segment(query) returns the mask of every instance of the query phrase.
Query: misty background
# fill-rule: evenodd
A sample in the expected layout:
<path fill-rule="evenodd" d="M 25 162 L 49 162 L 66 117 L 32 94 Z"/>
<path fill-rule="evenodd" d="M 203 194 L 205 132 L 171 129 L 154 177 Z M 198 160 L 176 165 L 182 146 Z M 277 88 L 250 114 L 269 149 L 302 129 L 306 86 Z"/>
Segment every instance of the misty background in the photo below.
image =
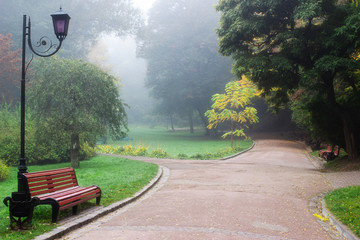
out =
<path fill-rule="evenodd" d="M 107 0 L 96 0 L 92 1 L 70 0 L 57 1 L 31 0 L 8 1 L 0 0 L 0 34 L 12 33 L 13 49 L 19 49 L 21 45 L 22 14 L 26 14 L 31 17 L 32 25 L 32 38 L 34 43 L 42 36 L 54 36 L 50 15 L 59 9 L 60 4 L 71 18 L 68 36 L 59 53 L 60 56 L 85 59 L 100 66 L 120 79 L 119 89 L 121 98 L 129 107 L 127 111 L 130 124 L 135 123 L 141 124 L 184 127 L 203 126 L 207 124 L 203 113 L 211 107 L 211 95 L 224 92 L 224 85 L 235 78 L 230 72 L 232 62 L 230 58 L 221 56 L 218 51 L 216 30 L 220 15 L 215 10 L 216 0 L 181 1 L 177 0 L 137 0 L 129 1 Z M 262 100 L 257 100 L 257 106 L 261 123 L 267 122 L 271 125 L 290 125 L 290 115 L 285 112 L 279 118 L 270 113 L 267 106 Z M 260 123 L 257 128 L 263 129 L 268 128 Z M 29 50 L 26 57 L 31 58 Z"/>

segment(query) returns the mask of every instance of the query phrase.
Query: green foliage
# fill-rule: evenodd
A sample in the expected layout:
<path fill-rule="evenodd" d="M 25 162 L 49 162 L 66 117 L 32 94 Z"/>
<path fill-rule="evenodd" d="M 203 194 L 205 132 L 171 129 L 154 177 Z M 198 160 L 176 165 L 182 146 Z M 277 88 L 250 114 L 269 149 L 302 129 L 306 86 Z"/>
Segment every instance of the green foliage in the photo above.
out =
<path fill-rule="evenodd" d="M 188 157 L 188 155 L 184 153 L 179 153 L 177 156 L 178 159 L 187 159 Z"/>
<path fill-rule="evenodd" d="M 81 145 L 80 154 L 82 156 L 81 159 L 90 159 L 90 158 L 95 156 L 96 155 L 96 151 L 94 147 L 90 146 L 90 145 L 87 141 L 85 142 Z"/>
<path fill-rule="evenodd" d="M 168 155 L 166 151 L 160 148 L 156 148 L 158 149 L 153 150 L 150 155 L 151 157 L 160 158 L 164 158 L 168 157 Z"/>
<path fill-rule="evenodd" d="M 3 162 L 4 161 L 0 159 L 0 181 L 2 181 L 6 179 L 9 176 L 10 172 L 10 168 Z"/>
<path fill-rule="evenodd" d="M 258 122 L 257 111 L 254 107 L 248 107 L 249 104 L 251 104 L 251 99 L 258 95 L 256 88 L 250 81 L 243 77 L 240 81 L 232 82 L 228 83 L 225 88 L 225 94 L 217 94 L 213 95 L 212 100 L 213 101 L 212 110 L 208 110 L 205 115 L 208 119 L 209 123 L 207 127 L 210 129 L 216 128 L 220 124 L 227 122 L 230 122 L 230 131 L 226 132 L 222 137 L 224 138 L 231 136 L 232 141 L 230 146 L 233 146 L 233 137 L 246 137 L 244 130 L 248 124 L 253 124 Z"/>
<path fill-rule="evenodd" d="M 48 128 L 59 129 L 66 132 L 74 132 L 78 133 L 87 132 L 100 135 L 104 135 L 108 129 L 114 137 L 123 137 L 125 134 L 122 129 L 126 124 L 126 115 L 123 103 L 120 99 L 119 92 L 116 84 L 119 80 L 94 65 L 81 60 L 71 60 L 53 57 L 49 60 L 38 60 L 34 66 L 35 76 L 29 89 L 29 103 L 36 114 L 33 115 L 38 119 L 41 119 L 48 124 Z"/>
<path fill-rule="evenodd" d="M 325 199 L 327 208 L 334 214 L 337 219 L 347 226 L 360 238 L 360 208 L 359 204 L 360 198 L 360 186 L 353 186 L 335 190 L 326 196 Z"/>
<path fill-rule="evenodd" d="M 36 124 L 30 113 L 32 109 L 28 109 L 25 116 L 26 122 L 26 139 L 25 149 L 26 155 L 29 164 L 39 164 L 45 162 L 59 162 L 68 159 L 68 143 L 61 138 L 61 132 L 57 136 L 57 142 L 53 141 L 53 136 L 47 134 L 46 126 L 44 126 L 41 122 Z M 0 106 L 0 159 L 2 159 L 9 165 L 18 165 L 18 162 L 20 154 L 20 107 L 11 107 L 5 103 Z"/>
<path fill-rule="evenodd" d="M 241 0 L 237 1 L 220 1 L 216 8 L 222 12 L 220 26 L 217 32 L 220 39 L 219 45 L 221 53 L 234 59 L 233 71 L 239 76 L 245 74 L 250 77 L 273 105 L 278 108 L 295 99 L 292 110 L 301 112 L 295 113 L 294 119 L 303 126 L 307 125 L 310 132 L 318 138 L 346 146 L 350 159 L 358 159 L 360 155 L 360 127 L 354 123 L 360 121 L 359 109 L 360 105 L 360 79 L 356 72 L 360 67 L 360 62 L 358 58 L 360 42 L 360 10 L 350 1 L 327 1 L 321 0 L 289 1 L 285 0 L 273 1 L 254 1 Z M 304 96 L 299 96 L 298 92 L 302 92 Z"/>
<path fill-rule="evenodd" d="M 136 146 L 133 146 L 129 144 L 122 146 L 98 145 L 97 145 L 95 149 L 97 152 L 101 153 L 116 154 L 120 155 L 139 156 L 148 156 L 148 147 L 140 145 Z"/>
<path fill-rule="evenodd" d="M 127 128 L 127 118 L 124 105 L 120 99 L 118 87 L 116 85 L 118 79 L 94 65 L 81 60 L 72 60 L 52 57 L 50 60 L 41 59 L 34 64 L 35 75 L 28 92 L 29 99 L 29 103 L 34 113 L 34 120 L 38 123 L 43 125 L 45 130 L 39 133 L 47 136 L 52 136 L 53 144 L 60 140 L 67 141 L 71 155 L 72 161 L 74 167 L 78 167 L 78 161 L 77 157 L 79 149 L 75 147 L 80 145 L 81 141 L 93 144 L 95 143 L 97 135 L 104 135 L 108 133 L 115 137 L 125 137 Z"/>
<path fill-rule="evenodd" d="M 11 109 L 9 105 L 3 104 L 0 108 L 0 128 L 1 132 L 0 137 L 0 159 L 4 160 L 6 164 L 11 165 L 18 161 L 20 154 L 19 146 L 20 146 L 20 114 L 19 108 L 16 109 L 17 111 Z"/>

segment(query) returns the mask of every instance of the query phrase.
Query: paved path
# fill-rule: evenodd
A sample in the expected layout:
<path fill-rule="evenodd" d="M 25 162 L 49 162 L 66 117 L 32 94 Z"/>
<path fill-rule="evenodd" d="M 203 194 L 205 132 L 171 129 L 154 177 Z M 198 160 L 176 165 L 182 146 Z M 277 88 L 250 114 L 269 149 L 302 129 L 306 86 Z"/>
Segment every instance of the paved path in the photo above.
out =
<path fill-rule="evenodd" d="M 152 160 L 168 169 L 158 186 L 143 198 L 117 211 L 63 237 L 60 239 L 90 240 L 94 239 L 113 240 L 128 239 L 185 240 L 199 239 L 254 240 L 277 240 L 281 239 L 318 240 L 332 239 L 309 210 L 309 201 L 318 194 L 329 191 L 334 188 L 354 184 L 360 184 L 360 175 L 357 171 L 349 180 L 337 175 L 333 176 L 319 172 L 306 152 L 302 144 L 290 141 L 278 140 L 257 140 L 255 148 L 248 152 L 229 160 L 203 161 L 169 160 Z"/>

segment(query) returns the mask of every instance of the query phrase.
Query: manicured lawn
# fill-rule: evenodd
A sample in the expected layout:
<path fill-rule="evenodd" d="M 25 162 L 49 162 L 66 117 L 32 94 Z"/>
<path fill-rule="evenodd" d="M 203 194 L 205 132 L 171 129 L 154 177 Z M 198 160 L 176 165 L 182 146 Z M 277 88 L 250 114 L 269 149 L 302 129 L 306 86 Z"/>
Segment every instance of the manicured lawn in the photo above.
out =
<path fill-rule="evenodd" d="M 349 227 L 359 238 L 360 236 L 360 186 L 352 186 L 336 190 L 327 195 L 325 198 L 327 208 L 331 211 L 334 216 L 345 225 Z"/>
<path fill-rule="evenodd" d="M 102 194 L 101 205 L 106 206 L 110 204 L 132 196 L 150 182 L 156 175 L 158 170 L 158 166 L 153 164 L 113 157 L 97 156 L 88 161 L 81 161 L 80 168 L 75 170 L 78 180 L 80 186 L 98 185 L 102 190 Z M 12 232 L 9 228 L 8 208 L 1 201 L 7 196 L 11 196 L 11 192 L 17 191 L 17 168 L 11 168 L 11 176 L 0 184 L 0 198 L 1 202 L 0 207 L 0 240 L 20 240 L 31 239 L 56 227 L 57 226 L 51 223 L 51 206 L 38 206 L 35 208 L 33 221 L 33 229 L 21 232 Z M 32 172 L 50 169 L 62 168 L 70 166 L 69 162 L 68 163 L 57 164 L 42 166 L 29 166 L 28 172 Z M 92 200 L 87 203 L 81 205 L 79 211 L 84 207 L 95 206 L 95 200 Z M 71 215 L 71 210 L 60 212 L 60 219 Z"/>
<path fill-rule="evenodd" d="M 217 139 L 205 135 L 205 130 L 201 129 L 197 129 L 192 135 L 188 130 L 180 130 L 173 132 L 163 128 L 153 128 L 134 126 L 130 126 L 129 138 L 125 139 L 126 140 L 115 141 L 108 138 L 107 145 L 113 146 L 126 145 L 139 146 L 137 145 L 148 147 L 150 152 L 156 149 L 160 148 L 166 151 L 171 157 L 175 158 L 180 154 L 186 154 L 187 156 L 202 155 L 209 153 L 214 154 L 225 149 L 229 149 L 231 145 L 231 140 Z M 248 149 L 252 144 L 252 140 L 246 140 L 244 141 L 237 141 L 238 146 L 242 149 Z M 227 155 L 233 154 L 232 152 Z"/>

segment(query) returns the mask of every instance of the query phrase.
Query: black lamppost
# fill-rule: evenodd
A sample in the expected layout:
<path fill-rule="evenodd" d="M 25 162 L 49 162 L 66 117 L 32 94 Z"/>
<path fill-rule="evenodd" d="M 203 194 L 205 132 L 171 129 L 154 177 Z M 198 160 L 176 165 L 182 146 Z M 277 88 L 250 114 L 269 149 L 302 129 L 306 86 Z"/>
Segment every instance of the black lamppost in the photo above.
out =
<path fill-rule="evenodd" d="M 26 65 L 26 38 L 27 36 L 28 45 L 32 52 L 38 56 L 43 57 L 48 57 L 53 55 L 58 52 L 62 44 L 62 41 L 66 38 L 70 19 L 69 15 L 62 11 L 61 6 L 59 11 L 51 15 L 55 34 L 59 41 L 59 44 L 53 44 L 51 40 L 47 37 L 41 37 L 35 46 L 36 48 L 42 47 L 43 50 L 35 51 L 31 39 L 31 26 L 30 17 L 28 23 L 26 14 L 23 17 L 23 25 L 22 48 L 22 67 L 21 90 L 21 132 L 20 155 L 18 171 L 18 192 L 13 192 L 11 197 L 6 197 L 3 201 L 6 206 L 9 206 L 10 220 L 10 225 L 12 229 L 14 221 L 20 229 L 25 222 L 31 222 L 32 215 L 34 206 L 38 204 L 38 198 L 33 198 L 29 195 L 28 186 L 24 180 L 23 173 L 27 173 L 26 159 L 25 154 L 25 82 L 27 66 Z M 17 221 L 14 217 L 18 217 Z M 22 218 L 27 218 L 24 220 L 20 219 Z"/>
<path fill-rule="evenodd" d="M 53 25 L 55 34 L 59 41 L 59 44 L 53 44 L 49 38 L 45 37 L 41 37 L 35 46 L 36 47 L 42 47 L 45 49 L 39 52 L 35 51 L 31 41 L 31 24 L 30 17 L 28 23 L 26 15 L 23 16 L 23 25 L 22 48 L 22 67 L 21 90 L 21 143 L 20 156 L 18 178 L 18 192 L 25 192 L 24 186 L 25 187 L 21 179 L 20 175 L 27 172 L 26 160 L 25 153 L 25 84 L 26 68 L 25 64 L 26 46 L 26 38 L 27 36 L 28 45 L 32 52 L 37 55 L 41 57 L 48 57 L 54 55 L 60 48 L 62 44 L 62 41 L 66 38 L 69 26 L 70 16 L 61 10 L 61 6 L 59 11 L 51 15 L 53 21 Z"/>

